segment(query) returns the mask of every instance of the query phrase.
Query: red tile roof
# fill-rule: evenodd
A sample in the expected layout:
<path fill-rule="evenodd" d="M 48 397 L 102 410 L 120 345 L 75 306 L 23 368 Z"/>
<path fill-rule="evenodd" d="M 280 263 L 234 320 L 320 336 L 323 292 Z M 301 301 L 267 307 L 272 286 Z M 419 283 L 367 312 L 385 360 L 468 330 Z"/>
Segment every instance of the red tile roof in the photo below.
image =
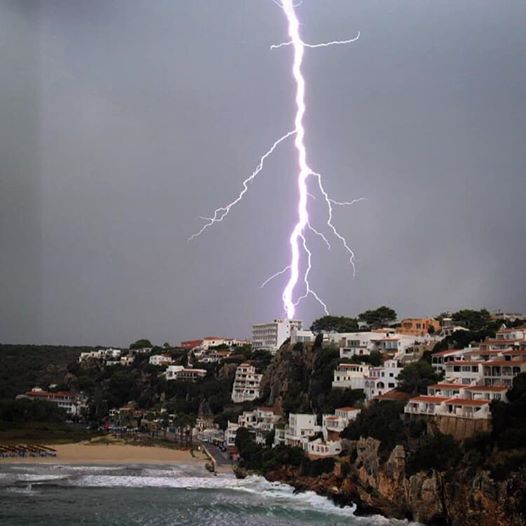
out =
<path fill-rule="evenodd" d="M 463 354 L 466 355 L 478 355 L 495 354 L 499 354 L 503 352 L 503 350 L 487 350 L 473 349 L 475 350 L 468 351 Z"/>
<path fill-rule="evenodd" d="M 489 405 L 490 401 L 488 400 L 480 400 L 464 399 L 460 399 L 452 398 L 446 401 L 447 404 L 457 405 L 472 406 L 480 406 Z"/>
<path fill-rule="evenodd" d="M 503 385 L 494 385 L 492 386 L 465 386 L 464 389 L 468 391 L 494 392 L 508 391 L 508 387 L 507 387 Z"/>
<path fill-rule="evenodd" d="M 507 350 L 493 351 L 496 352 L 500 352 L 504 355 L 509 356 L 519 356 L 526 355 L 526 349 L 510 349 L 512 350 Z"/>
<path fill-rule="evenodd" d="M 383 394 L 375 396 L 374 399 L 382 401 L 390 401 L 388 400 L 397 401 L 404 401 L 410 398 L 409 394 L 404 392 L 393 390 L 392 390 Z"/>
<path fill-rule="evenodd" d="M 480 362 L 484 364 L 482 365 L 489 366 L 513 366 L 522 365 L 526 364 L 526 360 L 488 360 L 490 361 Z"/>
<path fill-rule="evenodd" d="M 422 395 L 410 399 L 409 402 L 417 402 L 436 403 L 440 403 L 449 399 L 449 397 L 423 395 Z"/>
<path fill-rule="evenodd" d="M 432 356 L 445 356 L 463 351 L 459 349 L 450 349 L 452 350 L 439 351 L 441 352 L 433 353 Z"/>
<path fill-rule="evenodd" d="M 525 342 L 525 339 L 521 338 L 515 339 L 509 339 L 487 338 L 484 343 L 489 344 L 493 343 L 496 344 L 508 344 L 513 345 L 514 343 Z"/>
<path fill-rule="evenodd" d="M 461 365 L 478 365 L 484 363 L 483 361 L 479 361 L 473 360 L 474 361 L 468 360 L 456 360 L 448 362 L 444 365 L 448 366 Z"/>

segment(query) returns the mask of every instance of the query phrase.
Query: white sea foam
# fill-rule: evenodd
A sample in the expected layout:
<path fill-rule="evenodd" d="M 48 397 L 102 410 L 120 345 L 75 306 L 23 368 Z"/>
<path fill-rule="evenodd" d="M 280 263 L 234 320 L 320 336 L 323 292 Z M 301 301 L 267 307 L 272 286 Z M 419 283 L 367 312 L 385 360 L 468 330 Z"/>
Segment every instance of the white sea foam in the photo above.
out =
<path fill-rule="evenodd" d="M 178 469 L 143 469 L 142 476 L 128 475 L 93 475 L 89 474 L 70 481 L 71 485 L 89 487 L 132 487 L 139 488 L 144 487 L 173 488 L 193 490 L 204 489 L 243 492 L 254 494 L 262 499 L 272 501 L 277 505 L 290 507 L 299 511 L 317 512 L 345 517 L 352 517 L 354 521 L 381 526 L 394 525 L 409 525 L 408 521 L 396 521 L 380 516 L 363 518 L 354 516 L 355 506 L 338 507 L 327 498 L 310 491 L 295 493 L 293 488 L 287 484 L 276 482 L 270 482 L 261 477 L 253 476 L 241 480 L 231 476 L 181 476 Z"/>
<path fill-rule="evenodd" d="M 78 465 L 54 464 L 49 466 L 51 468 L 55 470 L 60 470 L 66 472 L 87 472 L 91 471 L 98 472 L 113 471 L 122 470 L 123 466 L 118 465 L 110 466 L 88 465 Z"/>
<path fill-rule="evenodd" d="M 57 475 L 42 473 L 40 474 L 18 474 L 14 476 L 15 480 L 20 481 L 35 482 L 39 482 L 53 480 L 58 480 L 67 478 L 67 475 Z"/>
<path fill-rule="evenodd" d="M 270 482 L 261 477 L 251 476 L 244 479 L 237 479 L 231 474 L 216 476 L 205 474 L 203 470 L 194 466 L 121 466 L 42 465 L 25 467 L 25 473 L 15 471 L 0 473 L 2 479 L 8 478 L 17 485 L 6 488 L 8 492 L 24 493 L 33 496 L 39 494 L 36 489 L 59 479 L 59 485 L 74 488 L 162 488 L 186 490 L 190 492 L 201 490 L 213 492 L 206 498 L 207 502 L 231 503 L 243 510 L 255 506 L 261 510 L 265 510 L 269 517 L 279 517 L 286 510 L 294 516 L 307 517 L 310 525 L 319 513 L 319 524 L 338 523 L 342 522 L 359 526 L 409 526 L 408 521 L 399 521 L 378 516 L 370 517 L 355 517 L 355 506 L 339 507 L 330 500 L 311 491 L 296 493 L 291 486 L 278 482 Z M 219 512 L 214 506 L 214 524 L 218 524 Z M 207 513 L 202 507 L 200 513 Z"/>
<path fill-rule="evenodd" d="M 151 476 L 119 475 L 86 475 L 70 481 L 73 485 L 92 487 L 158 487 L 190 489 L 225 488 L 225 479 L 218 477 L 205 477 Z"/>

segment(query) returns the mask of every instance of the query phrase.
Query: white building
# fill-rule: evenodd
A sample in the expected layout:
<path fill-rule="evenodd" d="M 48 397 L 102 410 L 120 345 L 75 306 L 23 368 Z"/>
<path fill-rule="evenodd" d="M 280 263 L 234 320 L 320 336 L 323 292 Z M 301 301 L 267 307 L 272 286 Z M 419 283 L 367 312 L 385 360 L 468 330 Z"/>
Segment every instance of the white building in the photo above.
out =
<path fill-rule="evenodd" d="M 255 436 L 256 443 L 261 444 L 265 444 L 268 433 L 272 431 L 281 418 L 280 416 L 274 413 L 273 409 L 269 408 L 261 407 L 256 409 L 253 411 L 246 411 L 238 417 L 238 426 L 248 428 Z"/>
<path fill-rule="evenodd" d="M 459 394 L 454 397 L 433 395 L 426 395 L 415 397 L 410 399 L 404 409 L 405 414 L 423 415 L 439 417 L 457 417 L 471 419 L 475 419 L 491 420 L 491 415 L 490 404 L 492 399 L 501 399 L 505 398 L 506 387 L 500 387 L 493 391 L 489 392 L 483 388 L 475 391 L 467 390 L 461 390 Z"/>
<path fill-rule="evenodd" d="M 181 368 L 176 374 L 176 380 L 185 381 L 189 381 L 194 382 L 205 377 L 207 373 L 206 369 L 192 368 Z"/>
<path fill-rule="evenodd" d="M 450 361 L 454 361 L 459 358 L 464 354 L 465 350 L 452 349 L 439 352 L 432 354 L 432 367 L 438 372 L 445 372 L 445 364 Z"/>
<path fill-rule="evenodd" d="M 135 357 L 133 354 L 129 354 L 125 356 L 121 356 L 120 360 L 120 364 L 127 367 L 132 365 L 134 363 Z"/>
<path fill-rule="evenodd" d="M 398 377 L 404 366 L 394 359 L 389 359 L 384 362 L 383 365 L 376 367 L 370 367 L 368 375 L 366 375 L 364 383 L 364 393 L 367 400 L 369 400 L 376 396 L 383 394 L 398 387 Z"/>
<path fill-rule="evenodd" d="M 309 456 L 315 459 L 318 458 L 325 458 L 335 456 L 341 453 L 342 449 L 341 440 L 331 441 L 325 441 L 319 438 L 314 440 L 307 443 L 307 452 Z"/>
<path fill-rule="evenodd" d="M 235 442 L 237 431 L 240 426 L 236 423 L 228 422 L 227 427 L 224 434 L 224 445 L 227 449 L 235 447 Z"/>
<path fill-rule="evenodd" d="M 120 359 L 121 353 L 122 355 L 122 350 L 118 349 L 109 348 L 107 349 L 101 349 L 94 351 L 82 352 L 79 357 L 79 364 L 90 360 L 101 361 L 112 361 Z"/>
<path fill-rule="evenodd" d="M 383 353 L 386 352 L 403 355 L 413 347 L 434 341 L 432 336 L 419 336 L 400 334 L 396 333 L 391 329 L 383 329 L 369 332 L 346 333 L 339 335 L 343 338 L 341 339 L 340 358 L 350 358 L 354 356 L 359 356 L 368 355 L 374 351 Z"/>
<path fill-rule="evenodd" d="M 222 345 L 228 345 L 227 343 L 227 339 L 226 339 L 222 337 L 212 336 L 208 336 L 204 338 L 203 339 L 199 347 L 203 350 L 207 350 L 212 347 L 216 347 Z"/>
<path fill-rule="evenodd" d="M 256 350 L 266 350 L 272 352 L 276 352 L 287 339 L 291 337 L 291 331 L 294 329 L 301 329 L 302 322 L 298 320 L 276 319 L 273 322 L 261 324 L 254 324 L 252 327 L 252 347 Z"/>
<path fill-rule="evenodd" d="M 309 439 L 322 430 L 321 426 L 317 425 L 317 417 L 313 414 L 299 414 L 289 413 L 289 422 L 285 429 L 285 444 L 291 446 L 297 446 L 307 450 L 307 446 Z"/>
<path fill-rule="evenodd" d="M 332 386 L 334 388 L 364 389 L 365 385 L 365 377 L 369 375 L 370 366 L 366 364 L 348 364 L 344 363 L 338 365 L 334 372 L 334 376 Z"/>
<path fill-rule="evenodd" d="M 225 432 L 220 429 L 216 428 L 206 428 L 197 431 L 196 436 L 197 439 L 207 443 L 211 443 L 218 446 L 223 446 L 225 443 Z M 234 438 L 235 441 L 235 435 Z"/>
<path fill-rule="evenodd" d="M 302 330 L 294 327 L 291 331 L 291 344 L 300 343 L 313 343 L 316 338 L 316 334 L 309 330 Z M 324 341 L 326 341 L 326 336 L 324 333 Z"/>
<path fill-rule="evenodd" d="M 69 391 L 46 391 L 38 387 L 34 387 L 32 390 L 16 397 L 18 399 L 40 400 L 49 402 L 64 410 L 69 416 L 74 416 L 79 415 L 82 409 L 87 407 L 85 399 Z"/>
<path fill-rule="evenodd" d="M 172 364 L 172 358 L 168 355 L 159 354 L 151 356 L 150 356 L 149 360 L 149 364 L 151 365 L 158 366 L 166 366 Z"/>
<path fill-rule="evenodd" d="M 404 410 L 407 415 L 424 415 L 436 417 L 456 417 L 474 420 L 491 420 L 490 402 L 494 400 L 506 401 L 506 391 L 512 387 L 515 376 L 526 371 L 526 341 L 522 330 L 504 328 L 499 331 L 496 338 L 488 338 L 477 348 L 470 347 L 460 350 L 443 351 L 432 356 L 433 367 L 445 371 L 445 381 L 429 386 L 427 395 L 414 397 L 409 400 Z"/>
<path fill-rule="evenodd" d="M 322 430 L 324 441 L 335 441 L 339 440 L 340 434 L 349 424 L 351 421 L 355 420 L 361 410 L 360 408 L 346 407 L 336 408 L 334 415 L 323 415 L 322 420 Z"/>
<path fill-rule="evenodd" d="M 240 403 L 257 399 L 260 395 L 260 385 L 263 375 L 256 373 L 256 368 L 248 363 L 242 363 L 237 367 L 232 393 L 232 401 L 235 403 Z"/>
<path fill-rule="evenodd" d="M 177 380 L 178 374 L 180 372 L 185 368 L 181 365 L 170 365 L 166 368 L 165 375 L 165 376 L 167 380 Z"/>

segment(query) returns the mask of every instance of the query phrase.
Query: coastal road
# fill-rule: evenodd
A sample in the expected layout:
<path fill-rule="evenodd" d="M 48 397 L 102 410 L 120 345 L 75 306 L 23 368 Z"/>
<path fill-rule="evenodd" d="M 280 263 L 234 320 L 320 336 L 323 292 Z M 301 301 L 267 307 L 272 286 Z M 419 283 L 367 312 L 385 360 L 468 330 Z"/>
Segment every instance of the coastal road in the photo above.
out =
<path fill-rule="evenodd" d="M 218 472 L 232 472 L 232 462 L 227 453 L 223 451 L 216 446 L 208 443 L 201 443 L 209 452 L 213 456 L 216 463 L 216 468 Z"/>

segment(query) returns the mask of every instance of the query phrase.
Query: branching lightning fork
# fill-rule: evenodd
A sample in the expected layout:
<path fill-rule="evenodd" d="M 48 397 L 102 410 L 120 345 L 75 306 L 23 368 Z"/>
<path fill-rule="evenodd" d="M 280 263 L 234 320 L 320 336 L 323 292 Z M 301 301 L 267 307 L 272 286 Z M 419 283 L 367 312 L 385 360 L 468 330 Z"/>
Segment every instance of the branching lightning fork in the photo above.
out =
<path fill-rule="evenodd" d="M 305 48 L 322 48 L 335 45 L 348 44 L 358 40 L 360 33 L 350 39 L 333 41 L 316 44 L 307 44 L 301 38 L 299 28 L 300 24 L 295 11 L 293 0 L 273 0 L 284 12 L 288 25 L 289 41 L 272 45 L 271 50 L 291 46 L 293 50 L 292 76 L 296 84 L 294 129 L 278 139 L 262 157 L 252 174 L 243 181 L 243 188 L 235 199 L 226 205 L 215 210 L 212 217 L 202 218 L 205 222 L 201 229 L 190 237 L 189 242 L 199 236 L 208 228 L 224 219 L 233 207 L 241 201 L 248 190 L 248 186 L 262 170 L 266 159 L 272 154 L 278 145 L 294 135 L 294 145 L 297 153 L 298 163 L 297 183 L 298 187 L 297 220 L 289 239 L 290 247 L 290 261 L 288 265 L 265 280 L 260 286 L 263 287 L 272 280 L 287 273 L 289 277 L 282 294 L 283 307 L 289 320 L 294 318 L 296 307 L 310 295 L 320 304 L 326 314 L 330 313 L 327 305 L 310 285 L 309 276 L 312 266 L 312 253 L 308 246 L 306 235 L 306 230 L 322 239 L 330 250 L 331 245 L 326 235 L 311 224 L 308 208 L 308 197 L 316 199 L 309 189 L 308 182 L 314 178 L 317 182 L 317 188 L 326 205 L 328 214 L 326 224 L 332 234 L 336 237 L 348 254 L 350 263 L 355 275 L 355 255 L 344 236 L 339 233 L 333 223 L 333 206 L 346 206 L 361 202 L 364 198 L 347 201 L 338 201 L 331 198 L 324 188 L 321 175 L 309 167 L 305 142 L 305 130 L 303 120 L 306 109 L 305 98 L 305 80 L 302 73 L 302 65 Z M 295 292 L 301 277 L 304 284 L 304 292 L 295 298 Z M 301 253 L 305 254 L 305 269 L 301 271 Z"/>

